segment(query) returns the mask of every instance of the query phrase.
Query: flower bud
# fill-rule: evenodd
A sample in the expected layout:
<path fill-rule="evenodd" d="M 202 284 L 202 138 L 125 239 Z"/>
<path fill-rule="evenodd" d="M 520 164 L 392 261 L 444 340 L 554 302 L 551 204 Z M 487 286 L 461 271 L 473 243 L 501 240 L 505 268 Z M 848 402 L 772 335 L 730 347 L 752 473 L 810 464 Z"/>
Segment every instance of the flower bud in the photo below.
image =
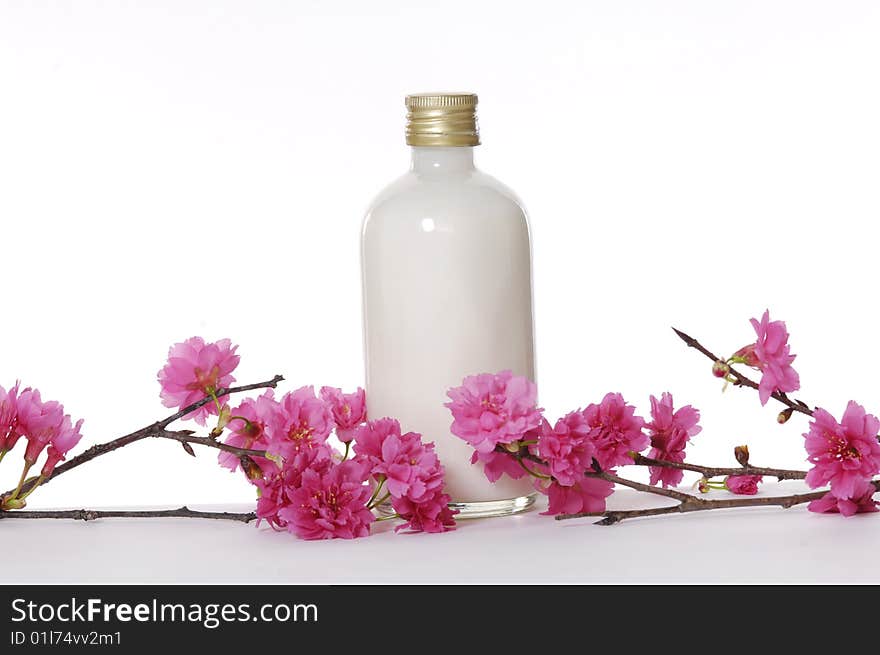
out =
<path fill-rule="evenodd" d="M 729 476 L 725 478 L 724 483 L 725 488 L 734 494 L 741 495 L 754 495 L 758 493 L 758 485 L 762 480 L 762 476 L 756 475 L 742 475 L 740 476 Z"/>
<path fill-rule="evenodd" d="M 12 498 L 9 496 L 5 496 L 0 499 L 0 510 L 7 511 L 12 510 L 23 509 L 26 505 L 26 500 L 17 498 Z"/>
<path fill-rule="evenodd" d="M 748 366 L 758 368 L 760 361 L 756 353 L 755 348 L 756 344 L 751 344 L 738 350 L 731 358 L 734 362 L 742 363 Z"/>
<path fill-rule="evenodd" d="M 740 465 L 744 467 L 747 467 L 749 463 L 749 450 L 747 445 L 741 445 L 734 448 L 734 454 L 735 458 Z"/>
<path fill-rule="evenodd" d="M 230 406 L 228 404 L 224 404 L 219 411 L 217 426 L 211 431 L 210 436 L 213 438 L 218 438 L 229 423 L 232 413 Z"/>
<path fill-rule="evenodd" d="M 730 372 L 730 368 L 728 364 L 720 360 L 719 360 L 714 363 L 712 368 L 712 372 L 715 377 L 721 378 L 725 378 Z"/>
<path fill-rule="evenodd" d="M 779 413 L 777 417 L 777 422 L 780 424 L 785 424 L 791 417 L 793 413 L 793 408 L 787 408 Z"/>
<path fill-rule="evenodd" d="M 704 477 L 699 480 L 698 485 L 698 489 L 700 493 L 708 493 L 710 490 L 709 482 L 707 478 Z"/>
<path fill-rule="evenodd" d="M 240 463 L 242 468 L 249 480 L 258 480 L 263 478 L 263 473 L 259 466 L 248 456 L 244 455 L 240 457 Z"/>

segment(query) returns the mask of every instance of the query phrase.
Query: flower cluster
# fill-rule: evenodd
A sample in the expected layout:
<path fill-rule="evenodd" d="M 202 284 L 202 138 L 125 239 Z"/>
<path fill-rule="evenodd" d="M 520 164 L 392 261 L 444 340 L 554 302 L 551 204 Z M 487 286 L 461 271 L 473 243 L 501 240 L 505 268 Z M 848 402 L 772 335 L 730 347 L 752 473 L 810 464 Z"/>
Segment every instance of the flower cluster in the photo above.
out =
<path fill-rule="evenodd" d="M 42 400 L 39 390 L 28 387 L 22 390 L 17 382 L 11 389 L 7 390 L 0 386 L 0 462 L 16 445 L 20 439 L 25 439 L 24 465 L 18 486 L 14 491 L 0 499 L 0 509 L 19 509 L 25 506 L 25 499 L 44 481 L 52 475 L 58 463 L 64 460 L 68 452 L 78 444 L 81 438 L 82 419 L 74 423 L 59 402 Z M 28 479 L 28 474 L 37 463 L 44 451 L 47 455 L 37 477 Z"/>
<path fill-rule="evenodd" d="M 319 398 L 311 387 L 303 387 L 275 402 L 269 391 L 254 403 L 263 407 L 250 418 L 244 418 L 242 407 L 231 410 L 230 426 L 239 425 L 227 440 L 227 444 L 249 444 L 250 448 L 266 451 L 266 458 L 252 458 L 257 470 L 248 471 L 248 477 L 260 492 L 257 515 L 274 526 L 284 528 L 305 539 L 349 538 L 366 536 L 375 517 L 372 511 L 390 500 L 393 515 L 404 521 L 397 529 L 440 533 L 454 527 L 453 513 L 448 508 L 449 497 L 443 492 L 444 471 L 434 451 L 434 443 L 424 443 L 417 432 L 402 433 L 398 422 L 390 417 L 367 422 L 363 409 L 363 390 L 347 395 L 336 389 L 323 388 Z M 353 430 L 343 437 L 347 452 L 339 455 L 327 441 L 333 430 L 340 430 L 333 416 L 345 416 L 342 430 Z M 236 464 L 222 456 L 221 462 L 234 469 Z M 347 458 L 353 443 L 353 458 Z M 360 407 L 356 416 L 351 407 Z"/>
<path fill-rule="evenodd" d="M 354 449 L 356 461 L 364 462 L 377 488 L 373 495 L 380 496 L 385 485 L 385 498 L 390 499 L 393 509 L 405 522 L 396 529 L 409 529 L 413 531 L 442 532 L 454 527 L 454 513 L 448 506 L 450 498 L 443 490 L 444 482 L 444 469 L 435 452 L 433 443 L 422 443 L 420 434 L 412 432 L 402 433 L 399 423 L 395 419 L 387 418 L 369 422 L 357 430 Z"/>
<path fill-rule="evenodd" d="M 838 513 L 848 516 L 863 512 L 877 512 L 877 502 L 873 500 L 876 489 L 872 478 L 880 472 L 880 442 L 878 442 L 879 420 L 854 401 L 849 401 L 840 423 L 825 409 L 815 408 L 808 432 L 804 434 L 808 461 L 814 466 L 806 475 L 806 482 L 812 489 L 829 485 L 829 491 L 821 499 L 810 502 L 809 511 L 820 513 Z M 796 355 L 790 354 L 789 335 L 784 321 L 770 321 L 769 311 L 765 311 L 760 321 L 754 318 L 750 320 L 757 336 L 756 341 L 740 349 L 726 362 L 716 362 L 713 371 L 723 377 L 729 372 L 729 364 L 741 363 L 761 371 L 762 375 L 758 388 L 759 396 L 762 405 L 777 393 L 785 394 L 800 389 L 799 374 L 791 367 Z M 756 494 L 760 476 L 731 476 L 725 482 L 725 487 L 737 494 Z M 794 408 L 790 406 L 779 414 L 779 423 L 785 423 L 791 417 Z"/>
<path fill-rule="evenodd" d="M 838 512 L 848 517 L 856 513 L 877 511 L 877 505 L 873 498 L 876 489 L 871 479 L 880 472 L 880 443 L 877 436 L 880 431 L 880 421 L 855 402 L 850 400 L 840 422 L 824 409 L 818 408 L 814 411 L 809 430 L 804 436 L 809 462 L 815 466 L 807 473 L 806 482 L 813 488 L 829 485 L 830 490 L 822 499 L 811 502 L 809 509 L 816 512 Z"/>
<path fill-rule="evenodd" d="M 171 348 L 168 362 L 159 375 L 163 402 L 182 411 L 205 400 L 200 407 L 185 416 L 203 424 L 209 414 L 219 415 L 217 431 L 226 430 L 225 445 L 247 452 L 220 452 L 219 465 L 234 471 L 241 469 L 258 491 L 257 516 L 277 529 L 284 529 L 304 539 L 354 538 L 367 536 L 378 512 L 389 505 L 388 516 L 403 519 L 397 529 L 440 533 L 455 527 L 454 512 L 448 508 L 449 498 L 444 492 L 444 470 L 431 443 L 423 443 L 420 433 L 402 432 L 398 421 L 389 418 L 367 421 L 364 389 L 348 394 L 338 388 L 305 386 L 276 398 L 272 389 L 255 398 L 246 398 L 236 407 L 229 407 L 219 396 L 234 381 L 231 374 L 240 360 L 228 339 L 211 344 L 196 336 Z M 330 439 L 334 433 L 345 448 L 341 454 L 333 447 Z"/>
<path fill-rule="evenodd" d="M 786 395 L 800 388 L 785 322 L 770 320 L 769 310 L 759 319 L 750 319 L 757 339 L 726 360 L 713 362 L 713 374 L 735 384 L 757 388 L 762 406 L 773 397 L 787 407 L 778 415 L 778 423 L 786 423 L 796 411 L 813 417 L 804 440 L 811 468 L 807 473 L 749 468 L 748 446 L 737 446 L 733 452 L 744 473 L 724 475 L 723 480 L 710 479 L 713 468 L 685 464 L 685 450 L 690 439 L 701 432 L 699 411 L 688 405 L 676 410 L 670 393 L 650 397 L 651 421 L 643 421 L 618 393 L 609 393 L 599 403 L 568 413 L 552 425 L 537 406 L 535 384 L 508 371 L 495 375 L 481 374 L 465 378 L 460 387 L 449 390 L 453 432 L 476 448 L 471 462 L 483 462 L 485 475 L 493 481 L 505 472 L 515 478 L 529 473 L 537 479 L 535 487 L 549 495 L 549 514 L 605 513 L 605 498 L 612 493 L 614 481 L 645 489 L 616 475 L 615 467 L 638 463 L 649 466 L 650 484 L 673 488 L 681 483 L 686 469 L 706 472 L 696 485 L 701 493 L 722 489 L 738 496 L 756 496 L 765 471 L 783 477 L 804 477 L 811 488 L 828 487 L 828 491 L 816 501 L 812 495 L 787 499 L 786 505 L 810 501 L 809 510 L 820 513 L 839 513 L 845 516 L 880 510 L 874 496 L 880 485 L 880 420 L 851 400 L 840 421 L 822 408 L 811 410 L 807 404 Z M 731 368 L 740 363 L 763 373 L 758 384 Z M 686 343 L 714 359 L 714 355 L 689 336 L 675 330 Z M 711 506 L 742 506 L 744 501 L 738 500 Z M 619 511 L 608 516 L 611 523 L 620 520 Z M 678 494 L 681 504 L 689 503 L 689 496 Z M 651 445 L 647 458 L 638 454 Z"/>
<path fill-rule="evenodd" d="M 688 405 L 674 411 L 672 396 L 665 392 L 659 402 L 652 397 L 652 422 L 647 424 L 619 393 L 607 393 L 601 401 L 569 413 L 551 424 L 536 403 L 537 392 L 534 383 L 509 371 L 493 374 L 482 374 L 465 378 L 460 386 L 447 391 L 451 402 L 447 403 L 453 417 L 452 432 L 475 447 L 473 462 L 482 462 L 487 479 L 494 481 L 504 472 L 515 478 L 530 474 L 536 478 L 535 488 L 549 496 L 548 514 L 605 511 L 605 500 L 613 491 L 613 482 L 603 478 L 602 473 L 614 474 L 617 467 L 633 463 L 635 455 L 653 445 L 652 457 L 682 462 L 687 441 L 699 432 L 699 412 Z M 680 471 L 673 470 L 673 475 L 652 475 L 652 483 L 676 484 L 681 478 Z"/>

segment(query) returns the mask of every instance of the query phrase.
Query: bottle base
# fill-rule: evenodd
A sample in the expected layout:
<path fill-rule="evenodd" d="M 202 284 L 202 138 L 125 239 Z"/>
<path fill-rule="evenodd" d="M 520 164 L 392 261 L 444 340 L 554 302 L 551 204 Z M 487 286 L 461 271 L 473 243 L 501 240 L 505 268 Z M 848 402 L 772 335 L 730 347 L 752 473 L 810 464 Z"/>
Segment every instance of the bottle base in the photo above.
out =
<path fill-rule="evenodd" d="M 448 504 L 450 508 L 458 511 L 455 517 L 458 520 L 507 516 L 513 515 L 527 511 L 534 505 L 538 494 L 537 492 L 515 498 L 493 501 L 467 502 L 452 502 Z M 390 516 L 396 513 L 389 502 L 384 502 L 376 508 L 381 516 Z"/>
<path fill-rule="evenodd" d="M 496 517 L 514 515 L 528 510 L 535 504 L 537 493 L 528 494 L 517 498 L 494 501 L 470 502 L 450 502 L 449 507 L 458 511 L 455 520 L 478 518 Z"/>

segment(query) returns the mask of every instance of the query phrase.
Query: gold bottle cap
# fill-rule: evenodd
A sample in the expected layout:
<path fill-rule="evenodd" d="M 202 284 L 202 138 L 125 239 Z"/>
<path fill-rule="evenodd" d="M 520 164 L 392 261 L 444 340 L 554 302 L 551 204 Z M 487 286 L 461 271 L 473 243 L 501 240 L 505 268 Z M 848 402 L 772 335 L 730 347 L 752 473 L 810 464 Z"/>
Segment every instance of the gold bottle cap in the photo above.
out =
<path fill-rule="evenodd" d="M 407 111 L 406 144 L 414 146 L 475 146 L 480 144 L 476 112 L 478 101 L 477 95 L 470 93 L 422 93 L 407 95 L 405 103 Z"/>

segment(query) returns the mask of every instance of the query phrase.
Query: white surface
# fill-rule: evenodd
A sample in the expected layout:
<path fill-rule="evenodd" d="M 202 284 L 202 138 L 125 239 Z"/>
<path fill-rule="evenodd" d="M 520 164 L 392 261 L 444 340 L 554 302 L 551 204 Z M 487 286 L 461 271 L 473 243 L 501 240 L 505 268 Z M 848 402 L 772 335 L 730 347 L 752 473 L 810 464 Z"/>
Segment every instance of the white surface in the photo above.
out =
<path fill-rule="evenodd" d="M 804 506 L 790 509 L 751 508 L 639 519 L 608 527 L 592 526 L 589 519 L 560 522 L 534 511 L 519 516 L 462 522 L 456 531 L 439 535 L 394 534 L 386 522 L 372 537 L 351 541 L 302 542 L 285 533 L 232 522 L 173 519 L 113 519 L 87 523 L 64 521 L 0 521 L 0 542 L 28 545 L 15 551 L 15 565 L 0 567 L 0 583 L 105 583 L 128 582 L 159 583 L 513 583 L 568 582 L 591 583 L 663 583 L 761 582 L 880 583 L 880 564 L 875 553 L 880 534 L 880 515 L 859 515 L 850 519 L 808 513 Z M 613 494 L 609 508 L 635 508 L 654 501 L 624 489 Z M 803 488 L 800 483 L 766 484 L 763 493 L 794 492 Z M 245 506 L 222 509 L 248 510 Z"/>
<path fill-rule="evenodd" d="M 412 91 L 463 89 L 479 92 L 482 139 L 476 163 L 517 191 L 529 211 L 533 231 L 538 378 L 542 402 L 553 418 L 617 390 L 645 409 L 649 395 L 667 390 L 702 409 L 704 429 L 688 452 L 699 463 L 732 465 L 731 447 L 748 440 L 757 464 L 804 466 L 800 417 L 778 428 L 775 407 L 760 408 L 754 393 L 721 393 L 703 358 L 682 348 L 669 329 L 674 323 L 727 355 L 752 338 L 747 319 L 769 308 L 789 323 L 806 401 L 824 404 L 838 416 L 851 397 L 880 413 L 880 376 L 867 358 L 877 342 L 877 219 L 880 214 L 880 84 L 880 4 L 872 0 L 506 1 L 150 1 L 5 1 L 0 3 L 0 205 L 4 318 L 0 323 L 0 384 L 22 378 L 85 419 L 83 448 L 163 417 L 155 377 L 171 343 L 196 334 L 240 343 L 240 381 L 286 374 L 289 389 L 308 383 L 352 387 L 363 382 L 358 241 L 362 213 L 379 188 L 407 168 L 403 96 Z M 177 444 L 148 442 L 100 459 L 33 494 L 32 507 L 249 502 L 254 491 L 243 481 L 216 466 L 212 453 L 189 459 Z M 636 561 L 662 575 L 667 563 L 649 552 L 686 522 L 694 524 L 680 556 L 707 558 L 714 538 L 701 517 L 627 526 L 613 533 L 543 524 L 541 536 L 563 535 L 585 553 L 601 540 L 619 540 Z M 117 534 L 118 525 L 40 527 L 66 542 L 75 535 Z M 857 532 L 877 522 L 803 521 L 804 530 Z M 0 489 L 15 485 L 21 450 L 0 464 Z M 437 552 L 469 534 L 503 534 L 502 523 L 434 541 Z M 271 539 L 287 558 L 328 550 Z M 784 538 L 791 516 L 769 513 L 763 524 Z M 250 543 L 259 536 L 232 526 L 210 528 Z M 654 541 L 626 543 L 624 536 L 645 532 Z M 782 569 L 816 568 L 791 558 Z M 735 534 L 740 523 L 729 518 L 723 528 Z M 412 539 L 387 546 L 407 550 Z M 470 556 L 483 557 L 474 538 Z"/>
<path fill-rule="evenodd" d="M 471 466 L 472 446 L 450 433 L 451 414 L 445 407 L 447 390 L 474 373 L 508 370 L 535 380 L 530 241 L 527 218 L 512 191 L 487 174 L 474 168 L 473 147 L 412 147 L 412 169 L 380 193 L 365 218 L 362 239 L 364 293 L 366 384 L 368 415 L 398 417 L 404 430 L 429 435 L 446 467 L 447 490 L 455 502 L 507 500 L 527 495 L 532 490 L 531 480 L 504 478 L 492 485 L 482 473 L 482 466 Z"/>

